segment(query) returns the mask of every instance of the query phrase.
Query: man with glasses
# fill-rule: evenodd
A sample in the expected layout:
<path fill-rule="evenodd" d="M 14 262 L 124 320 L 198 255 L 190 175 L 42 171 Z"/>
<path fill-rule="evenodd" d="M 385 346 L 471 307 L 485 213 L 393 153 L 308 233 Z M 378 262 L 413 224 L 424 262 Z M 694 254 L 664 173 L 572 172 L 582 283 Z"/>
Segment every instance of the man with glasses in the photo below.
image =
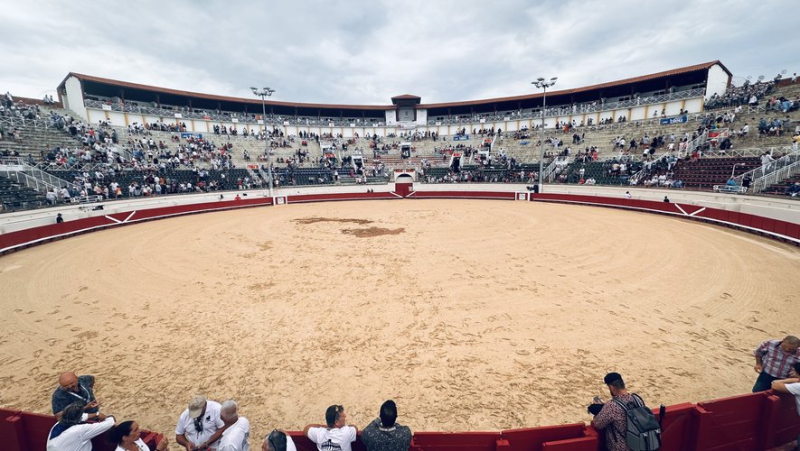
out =
<path fill-rule="evenodd" d="M 188 451 L 205 450 L 216 450 L 219 439 L 225 429 L 225 425 L 220 415 L 221 407 L 219 403 L 207 400 L 202 395 L 196 395 L 190 401 L 188 407 L 180 416 L 176 430 L 176 442 Z"/>
<path fill-rule="evenodd" d="M 265 438 L 262 444 L 261 451 L 297 451 L 294 443 L 291 437 L 281 430 L 276 429 L 269 433 Z"/>
<path fill-rule="evenodd" d="M 355 441 L 357 437 L 357 427 L 350 425 L 346 425 L 346 416 L 344 406 L 340 405 L 331 405 L 326 411 L 326 425 L 318 424 L 310 424 L 305 427 L 303 431 L 304 435 L 317 445 L 318 451 L 352 451 L 351 443 Z"/>
<path fill-rule="evenodd" d="M 64 372 L 59 378 L 59 387 L 54 391 L 51 401 L 53 413 L 59 421 L 65 408 L 71 404 L 76 403 L 80 404 L 84 410 L 81 421 L 94 420 L 99 420 L 99 404 L 95 398 L 93 391 L 95 380 L 94 376 L 88 375 L 77 376 L 74 372 Z"/>

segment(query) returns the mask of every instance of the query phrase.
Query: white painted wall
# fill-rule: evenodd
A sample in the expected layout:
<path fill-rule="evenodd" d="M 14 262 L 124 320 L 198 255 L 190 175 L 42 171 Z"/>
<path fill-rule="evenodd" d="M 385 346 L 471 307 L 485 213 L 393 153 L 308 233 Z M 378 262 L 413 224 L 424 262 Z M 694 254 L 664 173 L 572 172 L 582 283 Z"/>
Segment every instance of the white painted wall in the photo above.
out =
<path fill-rule="evenodd" d="M 83 119 L 88 120 L 83 94 L 80 81 L 75 76 L 69 76 L 65 83 L 66 95 L 64 96 L 65 100 L 65 107 Z"/>
<path fill-rule="evenodd" d="M 708 99 L 714 94 L 723 95 L 725 92 L 730 82 L 730 76 L 722 68 L 718 63 L 708 69 L 708 77 L 705 98 Z"/>

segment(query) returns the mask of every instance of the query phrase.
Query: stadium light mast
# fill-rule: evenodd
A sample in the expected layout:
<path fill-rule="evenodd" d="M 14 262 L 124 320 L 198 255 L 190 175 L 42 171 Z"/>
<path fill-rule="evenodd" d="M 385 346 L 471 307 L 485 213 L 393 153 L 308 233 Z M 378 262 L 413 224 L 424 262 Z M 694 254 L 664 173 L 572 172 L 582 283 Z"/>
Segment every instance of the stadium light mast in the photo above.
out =
<path fill-rule="evenodd" d="M 540 138 L 541 146 L 539 162 L 538 191 L 538 193 L 542 193 L 543 189 L 543 182 L 542 178 L 543 172 L 543 166 L 545 150 L 544 136 L 546 103 L 546 91 L 548 87 L 552 87 L 557 82 L 557 77 L 553 77 L 548 81 L 541 77 L 531 83 L 537 88 L 543 88 L 543 104 L 541 116 L 541 123 Z"/>
<path fill-rule="evenodd" d="M 263 137 L 265 141 L 265 154 L 268 164 L 268 179 L 269 194 L 270 198 L 273 198 L 273 178 L 271 156 L 269 152 L 269 144 L 266 138 L 266 130 L 267 126 L 266 121 L 266 116 L 265 101 L 266 97 L 271 97 L 275 90 L 265 86 L 261 91 L 255 87 L 250 88 L 254 95 L 261 97 L 262 101 L 262 120 L 264 128 L 264 132 Z"/>

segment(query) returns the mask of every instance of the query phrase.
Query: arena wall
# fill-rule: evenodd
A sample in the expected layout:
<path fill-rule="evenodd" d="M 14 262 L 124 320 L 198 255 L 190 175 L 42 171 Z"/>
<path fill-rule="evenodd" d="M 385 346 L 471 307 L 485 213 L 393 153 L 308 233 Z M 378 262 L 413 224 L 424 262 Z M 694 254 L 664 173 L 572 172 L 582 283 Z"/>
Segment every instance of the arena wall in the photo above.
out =
<path fill-rule="evenodd" d="M 547 186 L 545 194 L 531 194 L 524 185 L 512 184 L 415 184 L 409 199 L 445 198 L 515 200 L 520 192 L 528 194 L 527 200 L 602 206 L 665 214 L 692 220 L 698 220 L 739 229 L 800 245 L 800 206 L 789 200 L 684 191 L 634 190 L 635 196 L 628 200 L 624 195 L 625 188 L 597 187 Z M 144 221 L 197 213 L 273 205 L 273 200 L 262 190 L 161 197 L 68 206 L 6 214 L 0 217 L 0 254 L 29 246 L 86 232 Z M 284 188 L 275 191 L 275 197 L 283 199 L 286 204 L 311 202 L 357 200 L 395 200 L 403 197 L 393 192 L 393 184 L 375 187 L 373 192 L 367 194 L 365 186 Z M 64 218 L 65 223 L 55 224 L 54 218 L 60 212 Z M 671 196 L 671 202 L 662 202 L 665 195 Z M 233 200 L 237 193 L 241 199 Z"/>
<path fill-rule="evenodd" d="M 660 419 L 662 432 L 662 451 L 739 450 L 768 450 L 793 441 L 800 432 L 800 421 L 793 396 L 768 391 L 692 404 L 686 403 L 666 407 L 664 415 L 660 416 L 658 407 L 652 411 Z M 410 451 L 527 451 L 532 450 L 597 451 L 601 450 L 603 432 L 583 423 L 485 432 L 414 432 Z M 3 449 L 9 451 L 44 451 L 48 432 L 55 422 L 55 417 L 5 409 L 0 409 L 0 435 L 3 441 Z M 317 447 L 299 431 L 290 431 L 299 451 L 314 451 Z M 93 439 L 93 450 L 108 451 L 115 449 L 101 436 Z M 152 448 L 163 436 L 144 430 L 141 438 Z M 355 451 L 365 451 L 363 443 L 359 440 L 352 446 Z"/>

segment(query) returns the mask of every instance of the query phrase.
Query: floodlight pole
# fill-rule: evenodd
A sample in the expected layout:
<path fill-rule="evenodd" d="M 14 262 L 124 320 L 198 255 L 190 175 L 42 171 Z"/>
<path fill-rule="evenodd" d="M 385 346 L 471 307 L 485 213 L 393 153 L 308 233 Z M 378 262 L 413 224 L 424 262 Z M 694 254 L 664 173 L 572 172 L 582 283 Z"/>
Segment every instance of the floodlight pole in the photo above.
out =
<path fill-rule="evenodd" d="M 250 87 L 254 95 L 261 97 L 262 101 L 262 119 L 264 130 L 263 135 L 262 135 L 265 141 L 265 152 L 268 164 L 268 179 L 269 194 L 270 198 L 273 198 L 273 177 L 271 161 L 271 156 L 269 152 L 269 145 L 266 139 L 266 131 L 267 127 L 266 120 L 265 97 L 270 97 L 276 91 L 268 87 L 259 90 L 254 87 Z"/>
<path fill-rule="evenodd" d="M 535 87 L 543 89 L 543 103 L 541 115 L 541 120 L 540 141 L 541 145 L 539 161 L 538 190 L 539 194 L 543 192 L 543 166 L 545 150 L 544 136 L 546 104 L 546 89 L 554 85 L 557 81 L 557 77 L 553 77 L 548 81 L 541 77 L 532 83 Z"/>

